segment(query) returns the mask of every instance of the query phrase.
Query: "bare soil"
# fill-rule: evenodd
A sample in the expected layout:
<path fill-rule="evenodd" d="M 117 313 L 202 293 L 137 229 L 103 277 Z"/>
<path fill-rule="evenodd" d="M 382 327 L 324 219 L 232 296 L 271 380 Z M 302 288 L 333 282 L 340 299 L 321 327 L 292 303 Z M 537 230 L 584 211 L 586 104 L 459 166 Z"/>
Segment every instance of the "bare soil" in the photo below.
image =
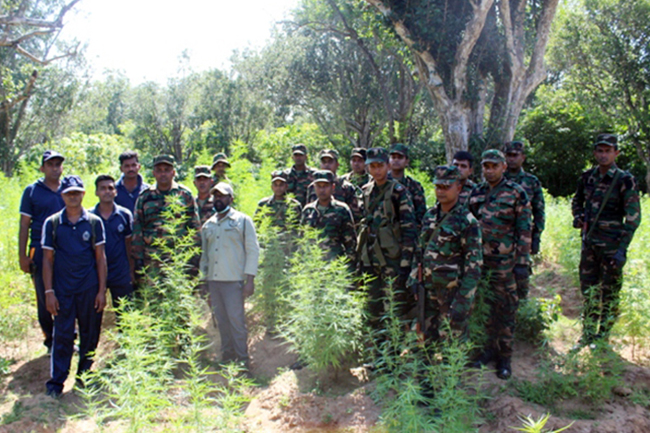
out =
<path fill-rule="evenodd" d="M 250 336 L 251 373 L 260 385 L 251 390 L 253 398 L 244 410 L 243 430 L 249 432 L 357 432 L 380 431 L 381 402 L 375 402 L 369 396 L 374 386 L 371 374 L 360 367 L 317 375 L 308 368 L 296 371 L 287 368 L 298 359 L 280 339 L 259 331 Z M 484 420 L 479 429 L 481 433 L 514 431 L 510 427 L 522 425 L 518 417 L 528 415 L 537 418 L 550 411 L 552 416 L 546 428 L 555 429 L 574 423 L 566 432 L 631 433 L 650 433 L 650 371 L 647 352 L 637 348 L 633 353 L 629 342 L 622 342 L 617 351 L 626 366 L 614 395 L 601 404 L 593 404 L 579 396 L 556 403 L 552 409 L 521 400 L 512 381 L 502 381 L 489 371 L 485 376 L 485 390 L 491 396 L 484 408 Z M 80 413 L 80 398 L 73 389 L 74 379 L 69 377 L 62 399 L 54 400 L 44 395 L 45 383 L 49 376 L 49 359 L 35 323 L 33 329 L 21 340 L 0 348 L 0 357 L 13 360 L 9 374 L 0 378 L 0 433 L 27 432 L 89 432 L 98 430 L 92 420 L 73 416 Z M 572 285 L 570 279 L 559 274 L 551 267 L 543 265 L 538 270 L 531 296 L 551 297 L 555 292 L 561 294 L 563 312 L 570 319 L 578 319 L 581 300 L 577 288 Z M 540 347 L 517 341 L 513 363 L 514 379 L 536 381 L 541 360 Z M 561 337 L 551 341 L 547 351 L 566 352 L 578 336 L 578 329 L 564 329 Z M 203 331 L 216 343 L 204 354 L 207 362 L 217 361 L 219 354 L 219 336 L 212 320 L 206 318 Z M 112 349 L 103 340 L 98 350 L 99 366 L 103 357 Z M 105 327 L 112 327 L 115 319 L 110 312 L 105 317 Z M 122 430 L 117 424 L 111 431 L 118 432 Z"/>

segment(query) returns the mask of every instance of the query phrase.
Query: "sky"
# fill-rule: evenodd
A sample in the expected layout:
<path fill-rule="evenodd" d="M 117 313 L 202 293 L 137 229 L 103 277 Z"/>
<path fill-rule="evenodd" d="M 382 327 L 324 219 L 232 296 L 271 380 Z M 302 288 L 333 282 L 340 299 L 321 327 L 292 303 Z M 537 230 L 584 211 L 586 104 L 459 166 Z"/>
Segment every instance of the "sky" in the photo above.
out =
<path fill-rule="evenodd" d="M 101 79 L 104 70 L 122 70 L 134 85 L 146 81 L 154 81 L 164 84 L 168 79 L 178 75 L 181 54 L 187 49 L 192 70 L 199 71 L 216 68 L 226 69 L 234 49 L 257 48 L 263 46 L 270 36 L 274 23 L 287 17 L 288 12 L 297 5 L 298 0 L 115 0 L 82 0 L 66 17 L 66 23 L 61 36 L 65 38 L 75 37 L 83 43 L 87 43 L 86 57 L 97 79 Z"/>

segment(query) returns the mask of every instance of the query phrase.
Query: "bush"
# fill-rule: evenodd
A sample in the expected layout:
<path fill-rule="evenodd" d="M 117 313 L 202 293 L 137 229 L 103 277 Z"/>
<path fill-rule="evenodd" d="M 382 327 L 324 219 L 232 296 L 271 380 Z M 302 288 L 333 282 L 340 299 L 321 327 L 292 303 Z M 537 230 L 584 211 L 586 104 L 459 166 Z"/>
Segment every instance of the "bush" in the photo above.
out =
<path fill-rule="evenodd" d="M 562 299 L 557 293 L 552 299 L 538 298 L 530 298 L 520 301 L 516 317 L 516 329 L 515 336 L 519 340 L 537 344 L 539 343 L 546 344 L 546 337 L 545 332 L 549 330 L 552 322 L 557 321 L 561 310 L 560 304 Z"/>

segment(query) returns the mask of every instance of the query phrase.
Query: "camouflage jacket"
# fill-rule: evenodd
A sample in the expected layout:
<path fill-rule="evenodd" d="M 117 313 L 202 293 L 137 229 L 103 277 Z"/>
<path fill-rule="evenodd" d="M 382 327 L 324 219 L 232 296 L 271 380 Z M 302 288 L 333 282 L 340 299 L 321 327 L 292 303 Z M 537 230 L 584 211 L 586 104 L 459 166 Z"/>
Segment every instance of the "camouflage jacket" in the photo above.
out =
<path fill-rule="evenodd" d="M 174 216 L 182 222 L 176 235 L 181 236 L 186 235 L 189 229 L 195 230 L 197 246 L 200 241 L 199 227 L 200 223 L 197 210 L 197 206 L 190 189 L 173 181 L 169 191 L 161 192 L 153 185 L 141 192 L 136 203 L 134 215 L 133 236 L 132 245 L 135 260 L 144 260 L 146 265 L 151 261 L 150 253 L 156 251 L 158 247 L 151 245 L 156 238 L 168 238 L 169 234 L 163 225 L 167 222 L 163 217 L 163 213 L 169 209 L 169 202 L 181 205 L 181 211 Z M 173 244 L 168 241 L 168 246 L 173 248 Z"/>
<path fill-rule="evenodd" d="M 294 165 L 290 168 L 285 170 L 287 177 L 287 181 L 288 187 L 287 192 L 294 195 L 295 199 L 304 207 L 307 202 L 307 191 L 310 185 L 313 181 L 313 177 L 315 170 L 314 168 L 308 167 L 303 171 L 297 171 Z"/>
<path fill-rule="evenodd" d="M 200 221 L 200 227 L 202 227 L 209 218 L 216 213 L 213 205 L 214 205 L 212 194 L 206 200 L 202 200 L 197 197 L 195 199 L 198 209 L 198 213 Z"/>
<path fill-rule="evenodd" d="M 411 197 L 414 207 L 416 221 L 418 229 L 421 227 L 423 217 L 427 210 L 425 194 L 422 185 L 417 181 L 409 176 L 405 176 L 400 179 L 395 179 L 389 171 L 389 179 L 393 179 L 399 182 L 405 186 L 411 195 Z"/>
<path fill-rule="evenodd" d="M 362 187 L 371 180 L 370 174 L 366 173 L 362 175 L 357 174 L 353 172 L 349 172 L 341 176 L 341 178 L 349 182 L 358 188 Z"/>
<path fill-rule="evenodd" d="M 598 167 L 593 168 L 584 172 L 579 179 L 576 193 L 572 201 L 572 211 L 574 218 L 578 218 L 587 223 L 587 231 L 595 224 L 588 240 L 594 244 L 607 247 L 627 249 L 641 220 L 640 200 L 635 178 L 628 172 L 620 169 L 614 165 L 602 177 Z M 617 172 L 619 172 L 619 177 L 597 221 L 595 219 L 607 192 Z"/>
<path fill-rule="evenodd" d="M 271 218 L 271 225 L 278 228 L 286 229 L 288 224 L 291 227 L 296 227 L 300 221 L 301 215 L 301 205 L 297 200 L 287 197 L 282 201 L 277 201 L 272 194 L 271 196 L 261 199 L 258 203 L 254 219 L 256 220 L 261 217 L 268 216 Z"/>
<path fill-rule="evenodd" d="M 224 182 L 230 184 L 232 184 L 231 180 L 229 179 L 227 175 L 222 176 L 224 177 L 220 177 L 215 173 L 213 173 L 212 178 L 213 185 L 215 185 L 219 183 L 220 182 Z"/>
<path fill-rule="evenodd" d="M 363 208 L 362 195 L 360 190 L 349 182 L 340 177 L 337 177 L 334 184 L 335 188 L 333 194 L 333 198 L 347 205 L 352 213 L 355 223 L 359 222 L 363 216 L 362 206 Z M 318 199 L 317 198 L 313 185 L 311 185 L 308 190 L 307 197 L 307 202 L 310 203 Z"/>
<path fill-rule="evenodd" d="M 386 266 L 405 268 L 410 268 L 413 255 L 417 242 L 417 232 L 414 208 L 411 198 L 405 186 L 394 180 L 389 180 L 380 187 L 372 180 L 363 187 L 364 207 L 364 216 L 359 228 L 359 259 L 364 266 L 371 266 L 375 268 L 382 268 Z M 386 200 L 389 193 L 391 198 Z"/>
<path fill-rule="evenodd" d="M 476 185 L 477 184 L 470 179 L 467 179 L 459 195 L 458 199 L 458 203 L 462 205 L 466 206 L 470 196 L 473 189 Z"/>
<path fill-rule="evenodd" d="M 545 203 L 541 183 L 537 177 L 521 169 L 517 174 L 513 174 L 507 171 L 504 174 L 506 178 L 522 186 L 526 192 L 529 200 L 531 204 L 533 224 L 532 227 L 532 237 L 533 241 L 540 241 L 541 235 L 545 227 Z"/>
<path fill-rule="evenodd" d="M 504 177 L 492 190 L 488 183 L 484 182 L 477 185 L 470 196 L 468 205 L 469 209 L 480 222 L 482 235 L 484 260 L 488 258 L 502 260 L 505 265 L 528 265 L 531 245 L 531 207 L 527 195 L 522 187 Z"/>
<path fill-rule="evenodd" d="M 327 258 L 330 259 L 339 256 L 346 255 L 353 264 L 355 262 L 356 246 L 357 241 L 352 214 L 349 208 L 346 204 L 333 198 L 326 209 L 322 209 L 317 200 L 306 205 L 302 212 L 302 224 L 308 225 L 314 228 L 322 230 L 322 246 L 328 250 Z"/>
<path fill-rule="evenodd" d="M 459 312 L 464 314 L 468 314 L 481 274 L 481 268 L 483 263 L 481 235 L 479 222 L 463 204 L 457 203 L 447 214 L 443 214 L 439 204 L 428 210 L 424 217 L 419 239 L 419 249 L 414 258 L 408 286 L 414 285 L 418 278 L 418 264 L 422 263 L 422 280 L 431 297 Z"/>

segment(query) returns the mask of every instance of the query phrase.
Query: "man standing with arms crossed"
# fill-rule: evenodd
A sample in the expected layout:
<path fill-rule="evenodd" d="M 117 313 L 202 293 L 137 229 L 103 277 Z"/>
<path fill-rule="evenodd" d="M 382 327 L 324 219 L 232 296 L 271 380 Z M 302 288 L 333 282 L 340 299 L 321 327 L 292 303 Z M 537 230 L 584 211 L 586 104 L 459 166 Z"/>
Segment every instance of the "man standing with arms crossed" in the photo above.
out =
<path fill-rule="evenodd" d="M 307 202 L 307 191 L 313 180 L 314 169 L 306 165 L 307 157 L 307 150 L 305 144 L 297 144 L 292 147 L 292 158 L 295 164 L 290 168 L 286 170 L 286 175 L 288 188 L 287 192 L 294 195 L 303 208 Z"/>
<path fill-rule="evenodd" d="M 43 283 L 43 252 L 41 246 L 42 227 L 47 217 L 61 210 L 65 205 L 61 196 L 61 185 L 62 165 L 65 158 L 57 152 L 49 150 L 44 152 L 40 170 L 45 176 L 26 188 L 21 198 L 20 215 L 19 242 L 18 246 L 20 267 L 23 272 L 31 274 L 36 293 L 38 320 L 44 336 L 44 344 L 50 352 L 52 345 L 52 337 L 54 321 L 46 305 L 45 289 Z M 28 253 L 27 247 L 28 239 L 30 242 Z"/>
<path fill-rule="evenodd" d="M 621 170 L 614 163 L 619 153 L 617 137 L 612 134 L 599 134 L 594 147 L 594 154 L 598 166 L 584 172 L 579 179 L 576 193 L 572 201 L 573 226 L 582 229 L 582 245 L 580 267 L 580 283 L 584 301 L 582 338 L 574 350 L 599 341 L 607 342 L 609 335 L 618 315 L 619 299 L 627 250 L 635 232 L 641 222 L 641 212 L 636 180 L 629 172 Z"/>

